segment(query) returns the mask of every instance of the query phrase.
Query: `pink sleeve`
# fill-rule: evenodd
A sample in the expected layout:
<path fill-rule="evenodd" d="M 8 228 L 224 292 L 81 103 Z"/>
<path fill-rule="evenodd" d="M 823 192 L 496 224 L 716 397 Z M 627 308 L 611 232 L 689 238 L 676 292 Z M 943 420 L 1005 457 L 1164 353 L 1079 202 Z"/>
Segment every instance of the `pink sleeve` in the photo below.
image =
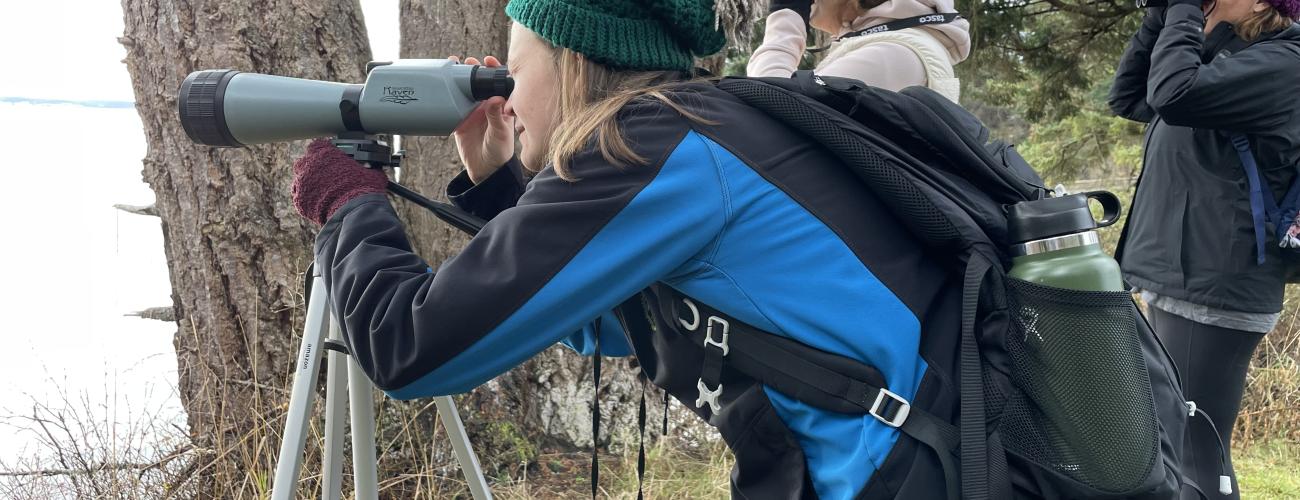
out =
<path fill-rule="evenodd" d="M 893 43 L 875 43 L 855 50 L 816 69 L 816 74 L 857 79 L 872 86 L 892 91 L 897 91 L 910 86 L 924 86 L 928 82 L 923 61 L 909 48 Z"/>
<path fill-rule="evenodd" d="M 798 67 L 806 46 L 806 27 L 802 18 L 792 10 L 784 9 L 768 15 L 763 42 L 750 57 L 746 72 L 747 76 L 756 77 L 789 77 Z"/>

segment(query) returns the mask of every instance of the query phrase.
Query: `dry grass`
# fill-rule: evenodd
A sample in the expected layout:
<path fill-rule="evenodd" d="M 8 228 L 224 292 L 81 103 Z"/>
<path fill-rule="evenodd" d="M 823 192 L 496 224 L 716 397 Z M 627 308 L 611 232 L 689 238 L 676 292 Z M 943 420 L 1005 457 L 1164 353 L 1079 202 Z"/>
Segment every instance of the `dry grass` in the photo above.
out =
<path fill-rule="evenodd" d="M 1294 441 L 1300 438 L 1300 294 L 1300 290 L 1293 285 L 1289 289 L 1284 311 L 1277 327 L 1267 335 L 1258 348 L 1248 376 L 1247 390 L 1242 402 L 1242 407 L 1233 441 L 1248 446 L 1257 441 L 1266 441 L 1276 438 Z"/>
<path fill-rule="evenodd" d="M 218 485 L 221 498 L 267 498 L 277 453 L 284 412 L 283 404 L 265 414 L 246 434 L 207 450 L 189 446 L 186 431 L 172 424 L 155 409 L 137 412 L 126 424 L 103 416 L 110 402 L 92 400 L 84 395 L 47 404 L 34 401 L 30 413 L 6 416 L 2 422 L 39 431 L 41 453 L 17 463 L 0 463 L 0 499 L 92 498 L 100 499 L 208 497 L 203 480 Z M 1295 498 L 1300 490 L 1300 445 L 1294 441 L 1300 386 L 1295 354 L 1300 347 L 1300 310 L 1289 303 L 1285 321 L 1260 349 L 1244 406 L 1235 453 L 1243 488 L 1254 498 Z M 431 401 L 413 404 L 382 400 L 377 428 L 382 498 L 469 498 L 461 475 L 453 459 Z M 684 429 L 648 445 L 644 492 L 647 498 L 687 499 L 727 497 L 731 456 L 716 439 L 700 439 L 695 429 Z M 514 461 L 501 458 L 492 478 L 495 496 L 502 499 L 575 498 L 590 495 L 590 455 L 586 452 L 531 450 Z M 600 497 L 632 499 L 637 495 L 636 448 L 630 446 L 612 453 L 601 453 Z M 313 418 L 306 464 L 299 480 L 299 496 L 314 497 L 320 491 L 319 452 L 323 420 Z M 351 490 L 349 461 L 345 465 L 345 493 Z"/>
<path fill-rule="evenodd" d="M 647 499 L 724 499 L 730 497 L 729 476 L 733 461 L 730 453 L 719 440 L 700 447 L 688 444 L 679 439 L 671 438 L 648 444 L 646 451 L 646 469 L 641 489 Z M 503 500 L 522 500 L 544 498 L 580 498 L 591 496 L 590 453 L 543 454 L 538 461 L 542 465 L 526 474 L 494 486 L 494 497 Z M 599 494 L 600 498 L 635 499 L 638 493 L 637 466 L 637 449 L 628 449 L 619 454 L 601 453 Z"/>
<path fill-rule="evenodd" d="M 216 444 L 208 449 L 193 446 L 186 430 L 158 408 L 136 411 L 112 401 L 113 391 L 106 390 L 105 402 L 94 400 L 84 393 L 75 397 L 63 394 L 56 401 L 44 402 L 31 397 L 31 411 L 0 416 L 0 426 L 35 434 L 36 447 L 14 462 L 0 462 L 0 498 L 20 500 L 48 500 L 52 498 L 101 499 L 157 499 L 182 498 L 260 499 L 269 497 L 287 407 L 282 400 L 260 415 L 239 435 L 220 433 Z M 448 498 L 466 490 L 450 449 L 442 435 L 431 401 L 419 404 L 384 401 L 377 428 L 382 498 Z M 299 496 L 314 497 L 320 492 L 320 448 L 323 438 L 323 417 L 318 408 L 310 424 L 307 450 L 298 485 Z M 351 490 L 350 440 L 344 462 L 344 491 Z M 236 428 L 235 422 L 218 422 L 224 427 Z"/>
<path fill-rule="evenodd" d="M 27 433 L 33 436 L 37 450 L 28 450 L 14 462 L 0 462 L 0 498 L 19 500 L 48 500 L 54 498 L 132 499 L 141 498 L 167 498 L 179 493 L 185 495 L 175 478 L 184 473 L 203 451 L 190 446 L 185 432 L 174 424 L 162 407 L 136 407 L 131 401 L 119 399 L 116 392 L 107 387 L 100 398 L 93 398 L 84 392 L 74 396 L 61 392 L 53 402 L 29 396 L 30 409 L 24 412 L 0 416 L 0 428 L 16 433 Z"/>

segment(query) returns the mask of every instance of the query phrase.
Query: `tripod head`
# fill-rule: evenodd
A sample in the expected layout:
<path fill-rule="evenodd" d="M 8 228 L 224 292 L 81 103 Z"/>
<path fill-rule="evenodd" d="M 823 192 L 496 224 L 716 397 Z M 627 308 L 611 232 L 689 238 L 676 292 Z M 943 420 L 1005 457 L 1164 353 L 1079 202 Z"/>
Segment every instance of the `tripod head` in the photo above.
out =
<path fill-rule="evenodd" d="M 392 152 L 392 148 L 387 142 L 363 133 L 347 132 L 333 139 L 332 143 L 356 161 L 366 164 L 367 168 L 399 167 L 405 155 L 404 151 Z M 441 220 L 472 236 L 478 233 L 487 221 L 450 204 L 434 201 L 400 184 L 390 181 L 387 186 L 390 192 L 428 210 Z"/>
<path fill-rule="evenodd" d="M 339 135 L 330 142 L 356 161 L 366 164 L 369 168 L 382 168 L 386 166 L 399 167 L 404 156 L 404 151 L 393 152 L 389 143 L 374 136 L 358 132 L 346 132 Z"/>

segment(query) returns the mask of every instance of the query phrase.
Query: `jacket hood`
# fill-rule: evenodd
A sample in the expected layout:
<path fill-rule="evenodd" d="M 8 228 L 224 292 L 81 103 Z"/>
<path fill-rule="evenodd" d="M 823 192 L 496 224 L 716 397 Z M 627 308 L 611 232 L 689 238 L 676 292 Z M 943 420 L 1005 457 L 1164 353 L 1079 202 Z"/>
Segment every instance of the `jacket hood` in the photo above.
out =
<path fill-rule="evenodd" d="M 957 12 L 953 0 L 887 0 L 882 4 L 869 10 L 865 14 L 854 20 L 845 32 L 851 31 L 896 20 L 937 13 L 950 13 Z M 960 19 L 952 23 L 924 26 L 919 29 L 933 36 L 942 43 L 947 50 L 954 65 L 968 58 L 971 48 L 970 25 L 967 19 Z"/>

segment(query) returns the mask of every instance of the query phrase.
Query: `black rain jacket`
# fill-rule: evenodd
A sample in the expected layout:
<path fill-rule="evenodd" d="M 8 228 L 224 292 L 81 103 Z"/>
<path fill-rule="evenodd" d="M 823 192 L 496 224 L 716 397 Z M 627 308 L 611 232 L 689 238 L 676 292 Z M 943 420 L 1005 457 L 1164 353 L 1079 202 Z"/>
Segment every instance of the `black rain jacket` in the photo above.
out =
<path fill-rule="evenodd" d="M 1249 45 L 1238 39 L 1227 24 L 1207 36 L 1203 33 L 1204 15 L 1198 7 L 1179 4 L 1164 10 L 1151 9 L 1123 56 L 1108 101 L 1117 115 L 1148 124 L 1143 169 L 1117 255 L 1126 279 L 1131 285 L 1166 296 L 1216 308 L 1253 313 L 1273 313 L 1281 310 L 1287 266 L 1272 237 L 1267 244 L 1266 264 L 1257 265 L 1254 231 L 1244 168 L 1229 138 L 1238 133 L 1248 136 L 1263 178 L 1279 200 L 1290 186 L 1300 165 L 1300 24 L 1263 37 Z"/>

